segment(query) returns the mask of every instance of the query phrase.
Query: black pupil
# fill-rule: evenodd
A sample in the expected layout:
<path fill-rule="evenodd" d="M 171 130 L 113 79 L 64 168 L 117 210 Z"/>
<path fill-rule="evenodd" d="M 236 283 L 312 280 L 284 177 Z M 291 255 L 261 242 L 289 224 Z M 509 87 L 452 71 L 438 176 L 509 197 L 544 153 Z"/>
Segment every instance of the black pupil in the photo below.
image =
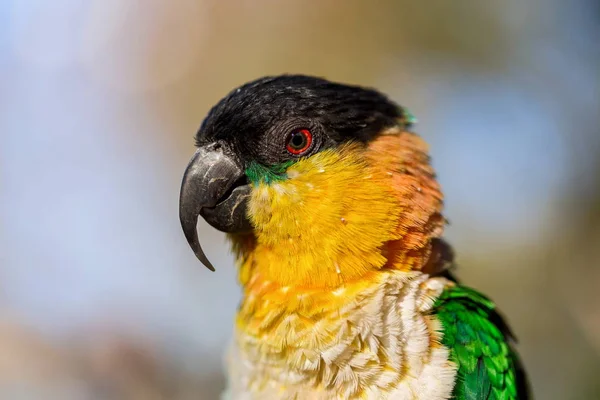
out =
<path fill-rule="evenodd" d="M 306 139 L 305 135 L 301 132 L 294 133 L 291 139 L 291 143 L 292 147 L 296 149 L 300 149 L 304 147 L 306 143 Z"/>

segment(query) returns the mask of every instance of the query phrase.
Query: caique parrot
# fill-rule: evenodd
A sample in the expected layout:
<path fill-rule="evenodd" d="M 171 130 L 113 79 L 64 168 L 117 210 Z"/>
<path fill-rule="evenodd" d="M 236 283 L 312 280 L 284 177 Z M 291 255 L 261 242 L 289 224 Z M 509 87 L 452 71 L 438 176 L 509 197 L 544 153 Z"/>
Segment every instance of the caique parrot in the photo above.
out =
<path fill-rule="evenodd" d="M 475 290 L 458 283 L 452 274 L 453 252 L 442 236 L 446 221 L 442 213 L 443 195 L 431 165 L 426 143 L 412 131 L 414 116 L 376 90 L 300 75 L 285 75 L 258 79 L 233 90 L 210 110 L 195 137 L 197 149 L 185 172 L 180 193 L 180 221 L 187 240 L 201 263 L 214 270 L 201 247 L 195 226 L 200 215 L 213 227 L 228 234 L 237 261 L 243 294 L 236 319 L 232 345 L 228 354 L 228 387 L 224 396 L 230 399 L 404 399 L 432 400 L 453 399 L 529 399 L 528 386 L 509 330 L 492 301 Z"/>

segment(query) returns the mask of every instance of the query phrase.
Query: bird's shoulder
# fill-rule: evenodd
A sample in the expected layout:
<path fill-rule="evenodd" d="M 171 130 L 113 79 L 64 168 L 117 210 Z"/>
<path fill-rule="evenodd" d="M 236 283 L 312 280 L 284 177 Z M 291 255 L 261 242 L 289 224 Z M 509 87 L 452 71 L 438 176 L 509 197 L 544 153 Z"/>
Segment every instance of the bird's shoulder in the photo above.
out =
<path fill-rule="evenodd" d="M 498 311 L 494 302 L 475 290 L 458 284 L 445 290 L 434 304 L 433 312 L 439 319 L 443 328 L 443 337 L 442 342 L 450 351 L 451 360 L 458 366 L 457 377 L 453 395 L 455 399 L 500 400 L 527 400 L 531 398 L 527 386 L 525 375 L 518 356 L 514 348 L 515 339 L 508 326 Z"/>

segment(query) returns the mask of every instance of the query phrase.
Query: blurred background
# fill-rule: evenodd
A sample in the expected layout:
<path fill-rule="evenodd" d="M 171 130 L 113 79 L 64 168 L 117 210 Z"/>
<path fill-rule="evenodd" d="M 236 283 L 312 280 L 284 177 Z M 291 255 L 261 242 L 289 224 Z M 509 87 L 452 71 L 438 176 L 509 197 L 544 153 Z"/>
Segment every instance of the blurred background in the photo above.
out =
<path fill-rule="evenodd" d="M 201 224 L 201 236 L 218 271 L 212 274 L 199 264 L 185 242 L 178 222 L 178 195 L 181 176 L 193 150 L 193 136 L 209 108 L 235 86 L 266 74 L 305 73 L 380 88 L 420 118 L 416 130 L 430 142 L 432 156 L 447 197 L 448 237 L 459 255 L 460 279 L 495 298 L 513 326 L 538 399 L 600 399 L 600 57 L 600 3 L 592 0 L 412 1 L 306 1 L 126 0 L 3 0 L 0 4 L 0 398 L 16 399 L 215 399 L 224 386 L 222 360 L 240 293 L 224 236 Z"/>

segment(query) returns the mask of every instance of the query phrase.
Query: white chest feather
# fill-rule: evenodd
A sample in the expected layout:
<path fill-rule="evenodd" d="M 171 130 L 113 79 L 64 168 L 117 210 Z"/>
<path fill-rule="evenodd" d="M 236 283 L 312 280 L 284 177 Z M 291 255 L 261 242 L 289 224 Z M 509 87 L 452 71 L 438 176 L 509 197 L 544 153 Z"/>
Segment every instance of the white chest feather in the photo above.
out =
<path fill-rule="evenodd" d="M 303 320 L 304 316 L 293 313 L 276 319 L 273 329 L 284 340 L 278 343 L 237 330 L 228 358 L 229 382 L 226 398 L 233 400 L 276 399 L 374 399 L 441 400 L 450 398 L 456 373 L 455 365 L 449 361 L 449 351 L 440 344 L 441 328 L 437 319 L 427 313 L 448 282 L 442 278 L 429 279 L 426 275 L 413 272 L 390 271 L 384 275 L 380 283 L 361 291 L 342 307 L 324 314 L 316 322 Z"/>

